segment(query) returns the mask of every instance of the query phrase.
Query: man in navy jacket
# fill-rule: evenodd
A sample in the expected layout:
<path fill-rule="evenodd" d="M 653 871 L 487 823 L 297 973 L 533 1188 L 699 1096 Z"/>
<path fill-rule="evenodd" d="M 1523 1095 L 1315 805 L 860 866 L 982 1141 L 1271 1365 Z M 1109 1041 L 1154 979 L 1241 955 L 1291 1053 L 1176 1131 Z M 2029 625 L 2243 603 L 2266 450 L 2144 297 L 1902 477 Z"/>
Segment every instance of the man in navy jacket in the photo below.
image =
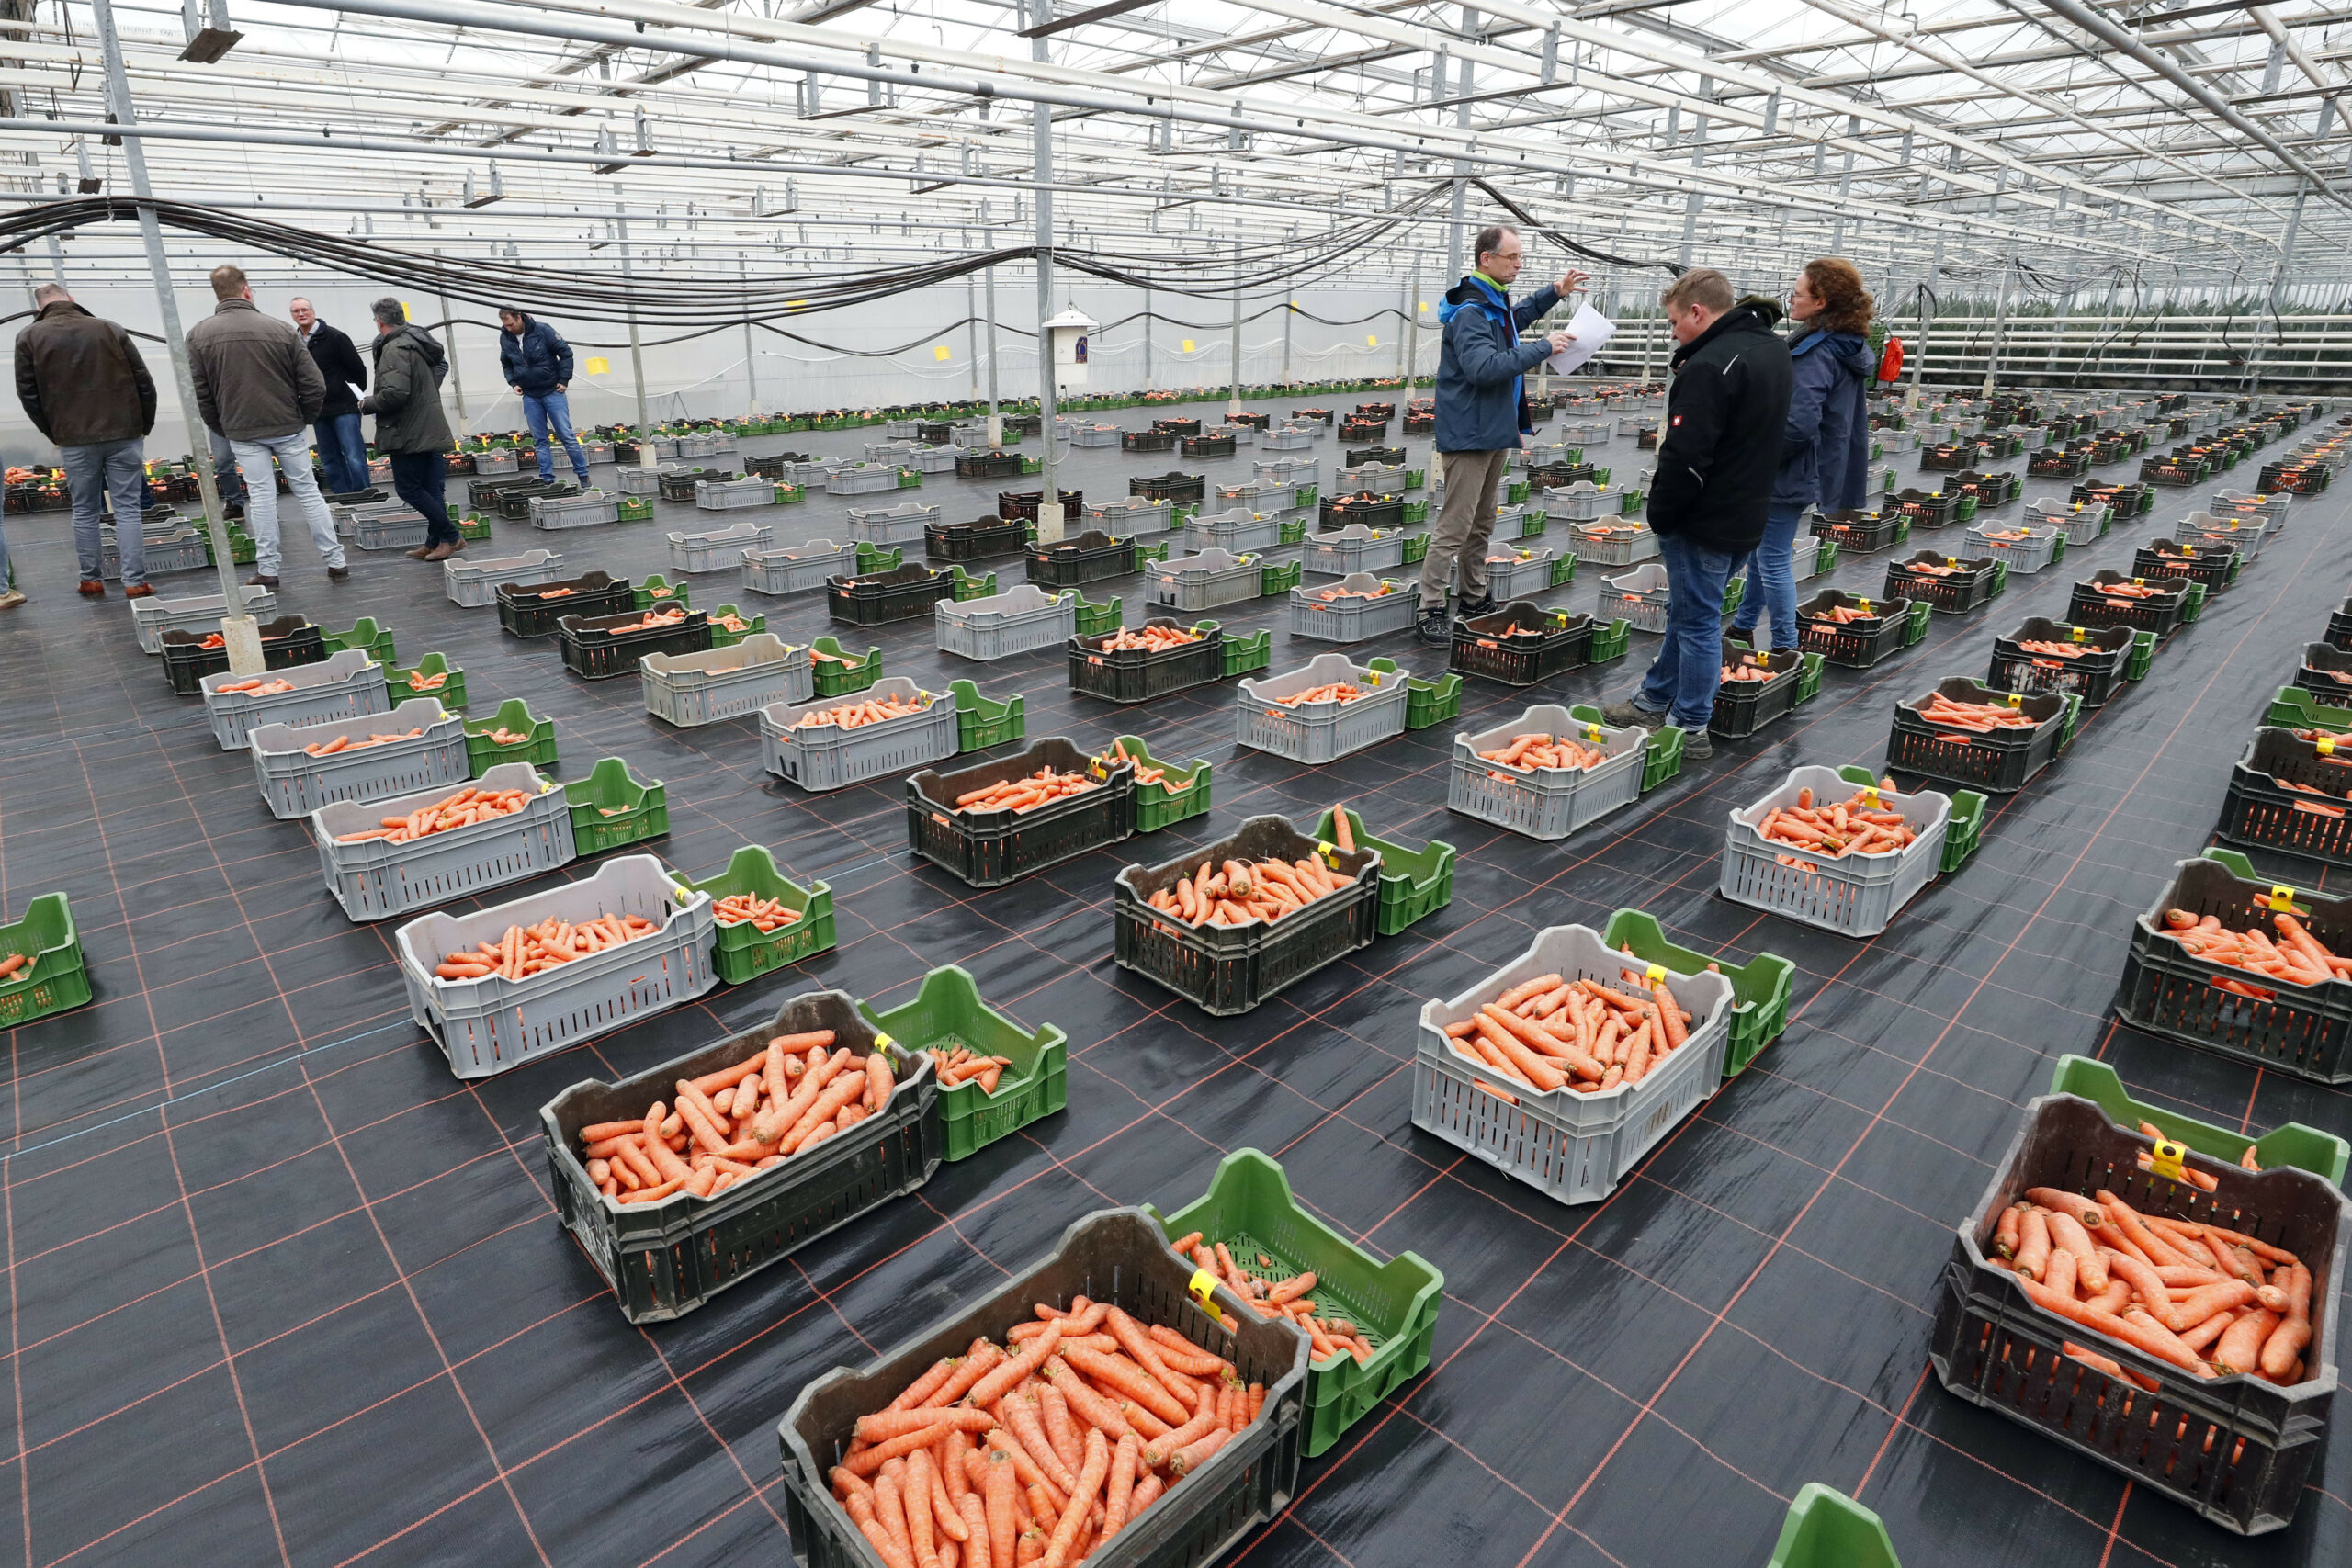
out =
<path fill-rule="evenodd" d="M 1486 551 L 1496 523 L 1496 497 L 1509 460 L 1531 429 L 1522 404 L 1523 375 L 1573 341 L 1563 331 L 1523 344 L 1519 333 L 1586 282 L 1586 275 L 1573 270 L 1515 306 L 1507 295 L 1524 261 L 1519 231 L 1505 225 L 1482 229 L 1476 242 L 1476 270 L 1447 293 L 1440 308 L 1442 343 L 1436 384 L 1435 445 L 1446 492 L 1419 579 L 1420 638 L 1441 647 L 1452 639 L 1446 592 L 1458 562 L 1461 581 L 1459 612 L 1465 616 L 1485 614 L 1494 606 L 1487 590 Z"/>
<path fill-rule="evenodd" d="M 532 318 L 518 308 L 501 308 L 500 355 L 505 380 L 521 397 L 526 423 L 536 442 L 538 476 L 542 481 L 552 481 L 554 473 L 550 432 L 563 444 L 579 485 L 584 490 L 589 482 L 587 457 L 572 429 L 566 393 L 575 367 L 571 348 L 551 326 Z"/>

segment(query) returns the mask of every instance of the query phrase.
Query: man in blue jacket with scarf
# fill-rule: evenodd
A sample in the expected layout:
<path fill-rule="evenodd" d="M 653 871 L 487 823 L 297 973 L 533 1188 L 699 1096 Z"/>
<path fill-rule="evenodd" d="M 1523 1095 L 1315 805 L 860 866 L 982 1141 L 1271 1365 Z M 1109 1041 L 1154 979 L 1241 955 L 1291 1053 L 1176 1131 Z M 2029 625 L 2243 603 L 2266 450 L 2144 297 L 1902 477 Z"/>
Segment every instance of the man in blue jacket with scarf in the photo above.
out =
<path fill-rule="evenodd" d="M 1515 306 L 1507 295 L 1524 261 L 1521 236 L 1509 226 L 1488 226 L 1476 239 L 1476 270 L 1447 293 L 1440 307 L 1442 344 L 1436 384 L 1435 444 L 1446 492 L 1419 579 L 1419 637 L 1423 642 L 1444 647 L 1452 638 L 1446 592 L 1458 563 L 1461 581 L 1459 612 L 1464 617 L 1486 614 L 1495 606 L 1487 591 L 1486 552 L 1496 523 L 1496 498 L 1510 458 L 1532 428 L 1522 401 L 1523 375 L 1573 342 L 1566 332 L 1552 333 L 1547 339 L 1521 344 L 1519 333 L 1586 282 L 1587 275 L 1573 270 Z"/>

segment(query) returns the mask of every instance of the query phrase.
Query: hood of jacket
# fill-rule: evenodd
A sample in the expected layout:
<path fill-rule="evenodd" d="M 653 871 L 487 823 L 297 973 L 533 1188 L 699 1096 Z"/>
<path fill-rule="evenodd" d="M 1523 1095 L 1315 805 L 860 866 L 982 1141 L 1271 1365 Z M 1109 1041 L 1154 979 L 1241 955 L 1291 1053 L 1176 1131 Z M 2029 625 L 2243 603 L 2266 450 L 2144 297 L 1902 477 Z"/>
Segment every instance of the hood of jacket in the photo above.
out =
<path fill-rule="evenodd" d="M 1507 294 L 1473 276 L 1465 276 L 1444 295 L 1440 303 L 1438 313 L 1441 328 L 1465 308 L 1477 305 L 1486 305 L 1497 310 L 1508 310 L 1509 301 Z"/>
<path fill-rule="evenodd" d="M 1780 318 L 1781 309 L 1776 301 L 1752 298 L 1738 303 L 1724 313 L 1696 338 L 1676 349 L 1671 363 L 1677 371 L 1692 355 L 1718 338 L 1734 333 L 1750 333 L 1771 335 L 1773 326 Z"/>
<path fill-rule="evenodd" d="M 1860 334 L 1801 327 L 1790 341 L 1789 351 L 1792 359 L 1815 354 L 1822 355 L 1833 360 L 1843 370 L 1857 379 L 1866 379 L 1876 364 L 1869 353 L 1866 341 Z"/>
<path fill-rule="evenodd" d="M 406 323 L 392 333 L 379 334 L 372 346 L 373 356 L 379 360 L 393 345 L 405 340 L 424 357 L 438 380 L 446 367 L 447 356 L 438 340 L 413 323 Z"/>

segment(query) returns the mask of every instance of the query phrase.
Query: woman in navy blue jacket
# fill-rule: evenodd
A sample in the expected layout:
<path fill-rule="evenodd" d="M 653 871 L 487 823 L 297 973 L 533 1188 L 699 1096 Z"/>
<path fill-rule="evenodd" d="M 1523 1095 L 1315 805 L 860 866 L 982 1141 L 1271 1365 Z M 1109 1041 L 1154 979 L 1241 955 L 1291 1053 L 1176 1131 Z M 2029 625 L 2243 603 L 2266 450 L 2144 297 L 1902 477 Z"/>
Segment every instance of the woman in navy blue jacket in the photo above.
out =
<path fill-rule="evenodd" d="M 1734 635 L 1753 641 L 1758 623 L 1769 614 L 1773 650 L 1794 649 L 1798 645 L 1792 548 L 1805 508 L 1817 505 L 1823 513 L 1861 507 L 1866 500 L 1869 452 L 1866 393 L 1872 367 L 1865 336 L 1874 304 L 1852 263 L 1830 256 L 1807 263 L 1791 296 L 1793 387 L 1763 540 L 1747 558 L 1746 593 L 1733 624 Z"/>

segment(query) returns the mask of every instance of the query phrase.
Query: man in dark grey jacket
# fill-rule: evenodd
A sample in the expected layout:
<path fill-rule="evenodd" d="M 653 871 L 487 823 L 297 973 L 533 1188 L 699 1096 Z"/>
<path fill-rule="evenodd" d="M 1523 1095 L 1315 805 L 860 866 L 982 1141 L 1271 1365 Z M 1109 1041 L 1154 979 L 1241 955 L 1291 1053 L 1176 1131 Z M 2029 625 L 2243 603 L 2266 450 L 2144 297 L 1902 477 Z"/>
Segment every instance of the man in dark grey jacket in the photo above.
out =
<path fill-rule="evenodd" d="M 429 333 L 407 321 L 403 306 L 396 298 L 387 297 L 370 306 L 379 333 L 372 346 L 376 371 L 375 390 L 361 403 L 361 412 L 376 416 L 376 447 L 389 458 L 396 493 L 427 519 L 426 544 L 408 553 L 411 558 L 436 563 L 463 550 L 462 537 L 447 515 L 444 495 L 447 455 L 454 438 L 441 403 L 439 387 L 449 367 L 444 350 Z"/>
<path fill-rule="evenodd" d="M 146 496 L 142 439 L 153 428 L 157 403 L 156 389 L 141 355 L 124 329 L 75 305 L 64 287 L 50 282 L 34 290 L 39 318 L 19 335 L 15 352 L 17 396 L 36 427 L 59 446 L 68 479 L 83 596 L 102 596 L 100 515 L 107 497 L 111 492 L 126 597 L 148 597 L 141 524 Z"/>
<path fill-rule="evenodd" d="M 217 300 L 215 313 L 188 331 L 187 342 L 201 417 L 208 427 L 228 437 L 247 485 L 247 523 L 256 543 L 255 574 L 248 582 L 273 589 L 278 585 L 281 554 L 277 492 L 269 464 L 276 459 L 333 581 L 348 577 L 345 553 L 310 460 L 310 428 L 324 406 L 326 388 L 318 367 L 293 327 L 259 312 L 243 270 L 231 265 L 215 268 L 210 276 Z"/>

